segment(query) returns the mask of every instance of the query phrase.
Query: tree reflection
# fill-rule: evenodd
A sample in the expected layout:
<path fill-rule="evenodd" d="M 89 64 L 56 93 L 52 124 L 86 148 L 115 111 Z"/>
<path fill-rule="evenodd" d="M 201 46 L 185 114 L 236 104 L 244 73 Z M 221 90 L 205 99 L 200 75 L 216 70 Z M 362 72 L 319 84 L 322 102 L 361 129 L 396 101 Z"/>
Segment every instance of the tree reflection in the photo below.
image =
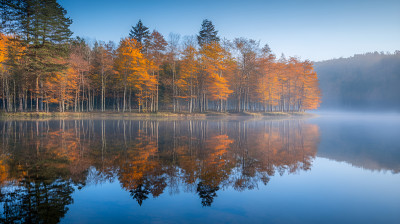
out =
<path fill-rule="evenodd" d="M 144 200 L 148 199 L 148 195 L 150 192 L 149 187 L 145 184 L 138 184 L 135 189 L 130 190 L 131 195 L 138 203 L 141 206 Z"/>
<path fill-rule="evenodd" d="M 197 186 L 197 192 L 200 198 L 201 198 L 201 202 L 202 206 L 206 207 L 207 206 L 211 206 L 212 203 L 215 197 L 217 197 L 217 196 L 216 192 L 220 189 L 219 188 L 218 186 L 215 187 L 208 185 L 203 184 L 203 182 L 200 182 Z"/>
<path fill-rule="evenodd" d="M 74 134 L 60 130 L 55 131 L 50 129 L 42 123 L 35 122 L 28 127 L 24 124 L 12 125 L 3 130 L 2 134 L 4 138 L 2 143 L 3 149 L 1 163 L 1 195 L 0 199 L 3 209 L 0 220 L 5 223 L 12 223 L 16 222 L 29 223 L 58 223 L 68 210 L 67 206 L 73 202 L 71 195 L 74 191 L 73 187 L 70 163 L 74 160 L 77 148 L 77 142 Z"/>
<path fill-rule="evenodd" d="M 58 180 L 50 183 L 40 182 L 22 182 L 16 186 L 3 187 L 1 192 L 0 199 L 3 205 L 4 212 L 0 219 L 2 223 L 58 223 L 63 216 L 67 213 L 68 209 L 66 206 L 74 202 L 71 196 L 73 189 L 68 181 Z"/>
<path fill-rule="evenodd" d="M 255 189 L 260 184 L 266 185 L 275 174 L 295 173 L 301 170 L 309 170 L 316 154 L 319 137 L 318 127 L 300 120 L 271 121 L 267 120 L 179 120 L 169 121 L 147 120 L 47 120 L 43 121 L 18 121 L 1 122 L 0 137 L 0 165 L 1 201 L 4 211 L 1 217 L 3 222 L 41 222 L 50 223 L 57 222 L 68 212 L 68 205 L 73 203 L 71 195 L 75 188 L 80 189 L 87 185 L 118 180 L 122 188 L 130 192 L 132 198 L 141 206 L 145 200 L 151 197 L 155 198 L 167 191 L 173 195 L 183 190 L 198 195 L 203 206 L 211 206 L 219 191 L 230 188 L 240 191 Z"/>

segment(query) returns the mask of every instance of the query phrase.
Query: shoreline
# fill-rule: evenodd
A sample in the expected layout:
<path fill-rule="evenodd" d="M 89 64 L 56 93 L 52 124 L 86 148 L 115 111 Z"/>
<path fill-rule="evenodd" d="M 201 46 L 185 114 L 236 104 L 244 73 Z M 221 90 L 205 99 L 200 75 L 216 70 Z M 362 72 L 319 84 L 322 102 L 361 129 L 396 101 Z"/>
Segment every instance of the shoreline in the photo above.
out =
<path fill-rule="evenodd" d="M 312 117 L 318 115 L 314 114 L 305 112 L 240 112 L 231 113 L 233 112 L 206 112 L 202 113 L 172 112 L 142 113 L 132 112 L 114 112 L 116 111 L 104 112 L 97 111 L 95 112 L 63 112 L 65 113 L 57 112 L 20 112 L 0 113 L 0 119 L 46 119 L 51 118 L 55 119 L 62 118 L 87 118 L 91 119 L 104 118 L 147 118 L 145 119 L 154 118 L 179 118 L 202 119 L 216 117 L 220 118 L 233 117 L 260 118 L 282 118 L 305 117 Z"/>

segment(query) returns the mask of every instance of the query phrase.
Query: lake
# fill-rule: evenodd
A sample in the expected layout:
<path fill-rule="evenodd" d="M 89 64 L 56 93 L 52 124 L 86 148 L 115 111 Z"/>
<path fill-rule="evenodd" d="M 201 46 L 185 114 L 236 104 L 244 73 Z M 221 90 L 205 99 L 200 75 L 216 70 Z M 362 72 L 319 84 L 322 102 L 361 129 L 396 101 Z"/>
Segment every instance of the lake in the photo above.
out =
<path fill-rule="evenodd" d="M 203 119 L 149 120 L 128 119 L 88 120 L 18 120 L 0 121 L 0 221 L 6 223 L 130 223 L 134 222 L 155 223 L 400 223 L 400 116 L 396 115 L 323 114 L 317 117 L 281 119 L 232 117 Z"/>

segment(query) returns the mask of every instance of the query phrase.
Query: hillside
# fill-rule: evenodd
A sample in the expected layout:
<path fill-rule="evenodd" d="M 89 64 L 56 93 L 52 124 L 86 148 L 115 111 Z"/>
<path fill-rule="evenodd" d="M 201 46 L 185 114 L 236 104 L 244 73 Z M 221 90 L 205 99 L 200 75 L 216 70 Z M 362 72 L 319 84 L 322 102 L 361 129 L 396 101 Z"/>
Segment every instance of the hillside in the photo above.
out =
<path fill-rule="evenodd" d="M 322 99 L 321 110 L 370 110 L 381 111 L 385 110 L 396 111 L 400 111 L 400 50 L 393 53 L 380 53 L 376 52 L 359 55 L 355 55 L 349 58 L 342 58 L 329 60 L 315 63 L 315 71 L 317 72 L 320 82 L 320 87 L 322 91 Z"/>

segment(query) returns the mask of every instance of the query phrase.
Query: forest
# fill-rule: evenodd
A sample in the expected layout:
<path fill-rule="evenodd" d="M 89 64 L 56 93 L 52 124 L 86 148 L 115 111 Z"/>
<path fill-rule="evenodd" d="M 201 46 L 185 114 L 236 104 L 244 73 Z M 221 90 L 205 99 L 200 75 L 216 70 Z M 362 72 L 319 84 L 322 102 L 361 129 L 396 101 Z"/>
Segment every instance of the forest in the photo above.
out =
<path fill-rule="evenodd" d="M 386 52 L 374 52 L 363 54 L 354 55 L 354 57 L 334 59 L 315 63 L 315 70 L 318 74 L 321 88 L 323 92 L 322 97 L 321 110 L 342 110 L 365 111 L 400 111 L 400 89 L 398 88 L 400 84 L 400 51 L 396 51 L 392 53 Z"/>
<path fill-rule="evenodd" d="M 139 20 L 131 29 L 128 36 L 118 43 L 99 41 L 91 42 L 79 37 L 72 38 L 70 27 L 72 20 L 67 15 L 67 11 L 55 0 L 1 0 L 0 45 L 0 110 L 4 112 L 35 111 L 85 112 L 96 111 L 145 112 L 169 111 L 178 112 L 204 112 L 208 111 L 235 112 L 258 111 L 262 112 L 279 111 L 304 111 L 318 108 L 321 98 L 317 75 L 311 61 L 282 55 L 279 59 L 272 53 L 268 45 L 261 46 L 259 41 L 242 37 L 229 40 L 219 37 L 218 32 L 212 21 L 205 19 L 201 24 L 198 35 L 181 37 L 172 33 L 166 38 L 156 30 L 152 30 Z"/>

